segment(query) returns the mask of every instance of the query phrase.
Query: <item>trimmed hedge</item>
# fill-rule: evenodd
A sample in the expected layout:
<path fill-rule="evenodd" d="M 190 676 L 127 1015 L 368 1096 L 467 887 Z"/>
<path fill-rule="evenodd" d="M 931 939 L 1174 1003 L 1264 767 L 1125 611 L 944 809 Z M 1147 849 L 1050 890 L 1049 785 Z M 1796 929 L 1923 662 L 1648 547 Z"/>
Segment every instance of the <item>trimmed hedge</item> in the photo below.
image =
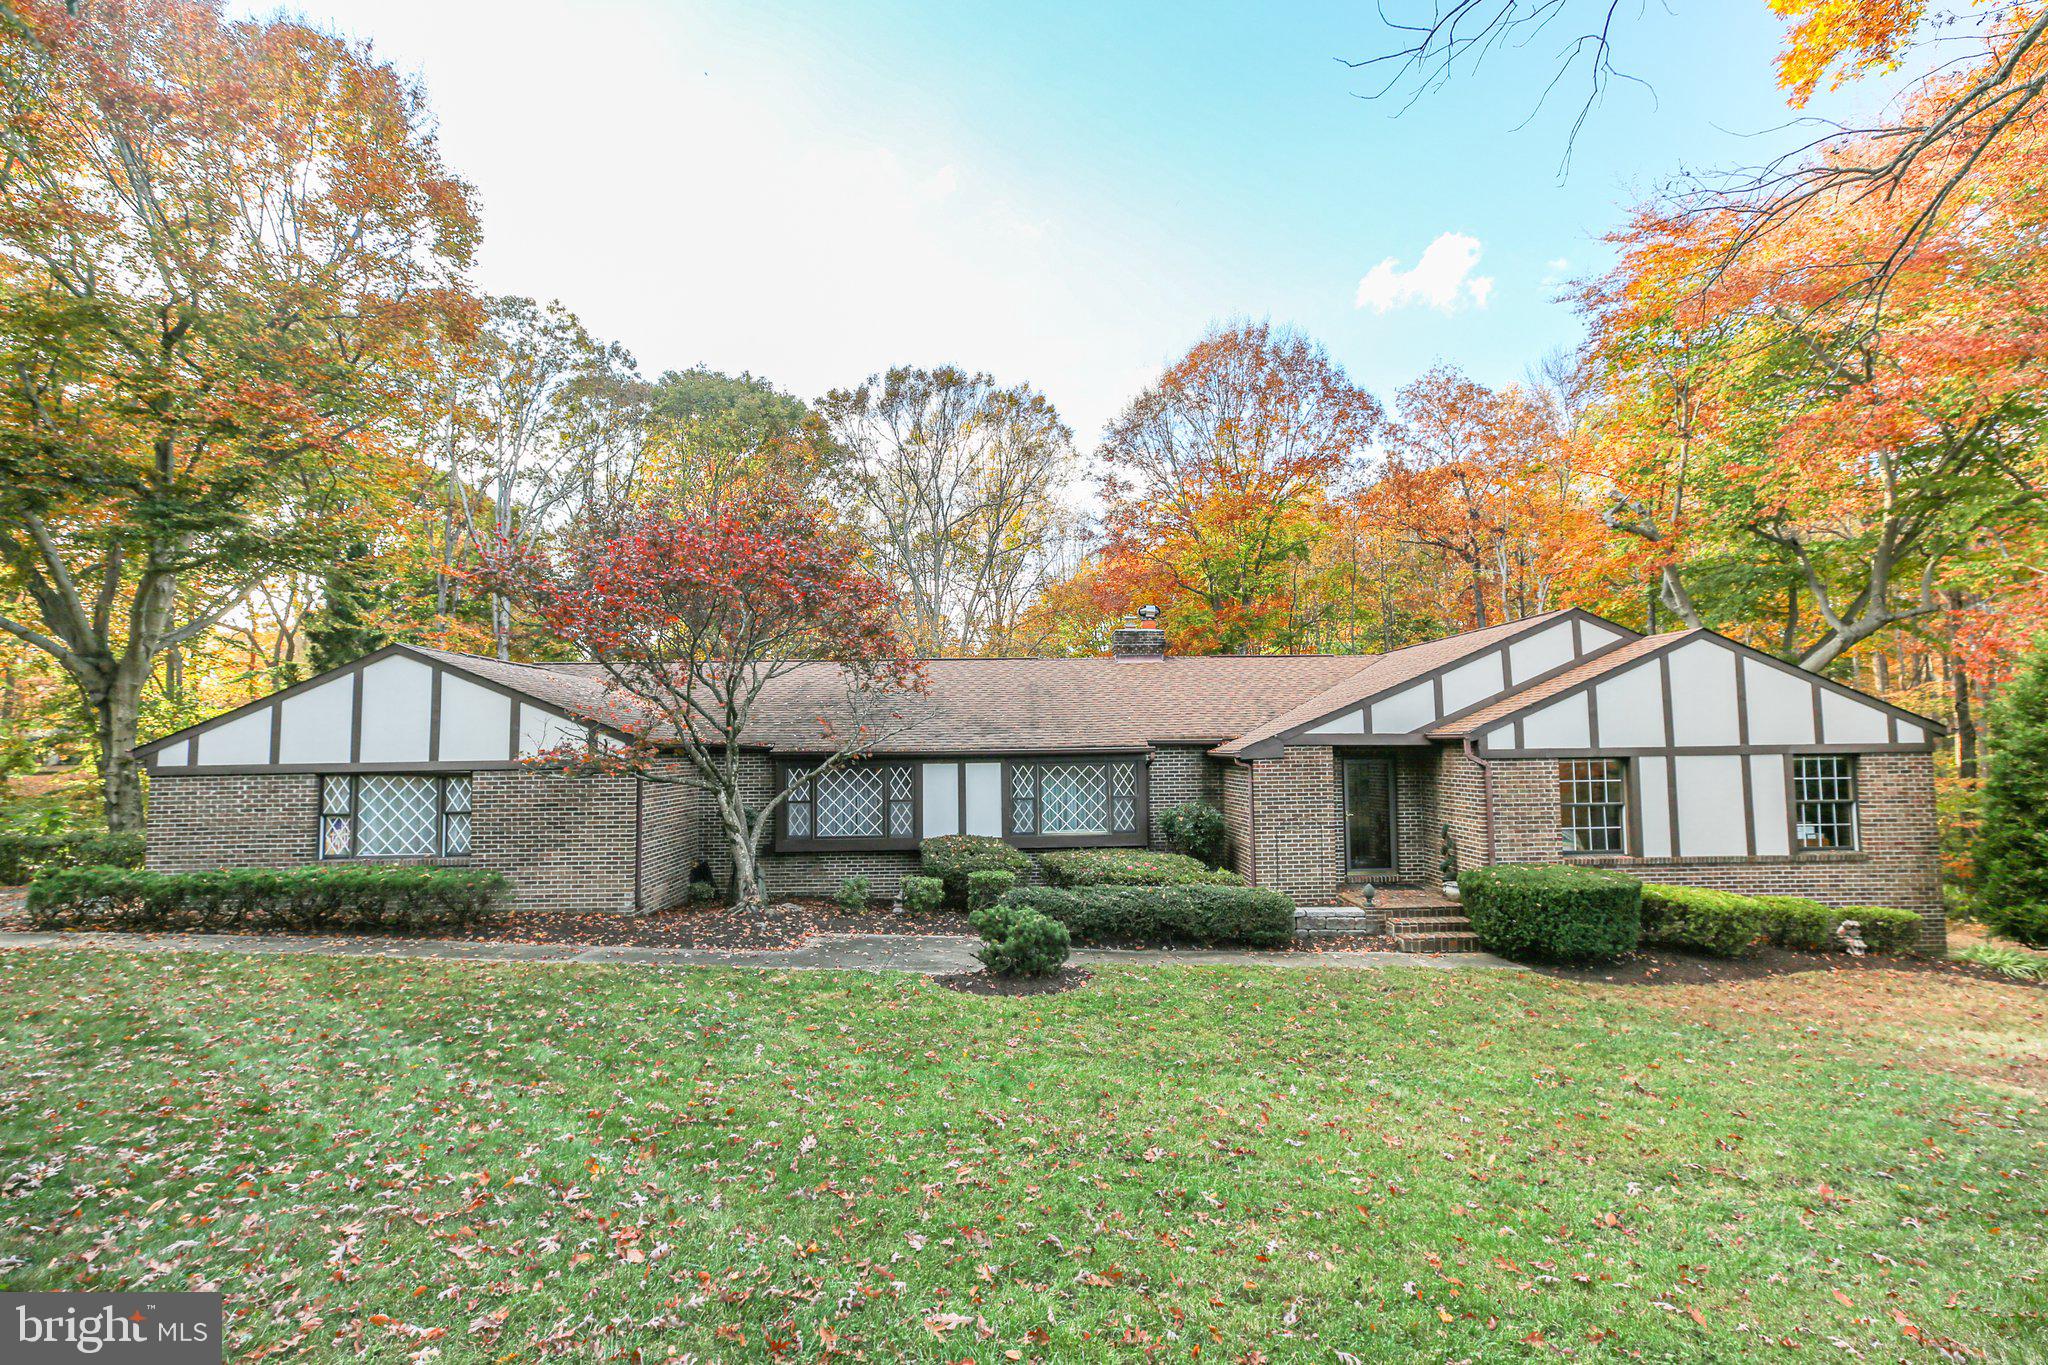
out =
<path fill-rule="evenodd" d="M 1657 945 L 1730 958 L 1752 955 L 1762 944 L 1772 923 L 1764 905 L 1754 898 L 1730 892 L 1687 887 L 1645 884 L 1642 890 L 1643 912 L 1643 941 Z"/>
<path fill-rule="evenodd" d="M 84 831 L 53 833 L 33 833 L 18 831 L 0 831 L 0 885 L 12 886 L 28 883 L 41 872 L 68 868 L 94 866 L 139 868 L 144 860 L 144 839 L 139 835 Z"/>
<path fill-rule="evenodd" d="M 1841 912 L 1809 898 L 1786 895 L 1760 895 L 1747 898 L 1764 909 L 1768 939 L 1774 946 L 1803 951 L 1827 951 L 1841 948 L 1836 931 L 1843 917 Z"/>
<path fill-rule="evenodd" d="M 1245 880 L 1234 872 L 1213 869 L 1197 858 L 1179 853 L 1142 849 L 1083 849 L 1056 850 L 1040 855 L 1039 864 L 1047 882 L 1060 887 L 1103 885 L 1146 886 L 1192 885 L 1197 884 L 1243 886 Z"/>
<path fill-rule="evenodd" d="M 1502 956 L 1564 962 L 1593 961 L 1615 957 L 1635 949 L 1642 931 L 1642 886 L 1632 878 L 1611 871 L 1550 865 L 1500 865 L 1464 871 L 1458 879 L 1462 903 L 1482 946 Z"/>
<path fill-rule="evenodd" d="M 1160 832 L 1170 850 L 1191 857 L 1210 867 L 1220 868 L 1227 858 L 1229 843 L 1226 819 L 1223 812 L 1213 804 L 1197 801 L 1173 806 L 1161 812 L 1158 817 Z"/>
<path fill-rule="evenodd" d="M 1071 942 L 1068 928 L 1034 909 L 1006 903 L 998 903 L 975 910 L 969 921 L 985 941 L 977 956 L 991 973 L 1000 976 L 1047 976 L 1056 973 L 1069 956 Z"/>
<path fill-rule="evenodd" d="M 1918 950 L 1921 924 L 1920 916 L 1911 911 L 1878 906 L 1849 906 L 1835 910 L 1838 921 L 1856 921 L 1860 936 L 1871 951 L 1882 953 L 1910 953 Z"/>
<path fill-rule="evenodd" d="M 967 905 L 969 875 L 976 871 L 993 870 L 1010 871 L 1021 883 L 1030 873 L 1031 861 L 1026 854 L 999 839 L 986 836 L 950 835 L 926 839 L 920 845 L 921 868 L 925 875 L 938 878 L 944 883 L 947 902 L 958 907 Z"/>
<path fill-rule="evenodd" d="M 1213 885 L 1186 885 L 1166 887 L 1131 887 L 1025 888 L 1014 891 L 1001 903 L 1035 910 L 1065 925 L 1077 941 L 1173 941 L 1207 945 L 1276 946 L 1293 940 L 1295 905 L 1283 895 L 1266 889 Z"/>
<path fill-rule="evenodd" d="M 479 868 L 407 867 L 326 867 L 288 870 L 236 869 L 174 874 L 104 867 L 59 870 L 42 874 L 30 887 L 26 905 L 31 924 L 38 929 L 101 929 L 151 931 L 208 931 L 241 930 L 415 932 L 458 929 L 493 919 L 511 885 L 501 874 Z"/>
<path fill-rule="evenodd" d="M 900 889 L 901 901 L 907 911 L 921 913 L 936 911 L 942 907 L 945 897 L 944 883 L 939 878 L 916 875 L 911 875 L 901 878 Z"/>
<path fill-rule="evenodd" d="M 968 904 L 971 911 L 980 910 L 996 904 L 1017 885 L 1017 877 L 1011 871 L 996 869 L 986 869 L 972 872 L 968 876 Z"/>

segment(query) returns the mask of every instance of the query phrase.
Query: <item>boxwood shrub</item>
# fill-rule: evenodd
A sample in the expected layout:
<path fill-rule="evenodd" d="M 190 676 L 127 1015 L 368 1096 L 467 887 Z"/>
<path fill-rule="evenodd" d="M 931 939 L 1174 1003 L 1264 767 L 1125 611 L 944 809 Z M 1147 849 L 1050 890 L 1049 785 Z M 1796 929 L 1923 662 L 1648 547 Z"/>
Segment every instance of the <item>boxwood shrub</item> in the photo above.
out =
<path fill-rule="evenodd" d="M 1878 906 L 1849 906 L 1835 910 L 1838 921 L 1854 921 L 1858 925 L 1859 935 L 1870 950 L 1882 953 L 1910 953 L 1918 950 L 1921 918 L 1913 911 Z"/>
<path fill-rule="evenodd" d="M 44 833 L 0 829 L 0 885 L 23 885 L 43 871 L 86 866 L 139 867 L 143 861 L 144 841 L 140 835 L 84 831 Z"/>
<path fill-rule="evenodd" d="M 1008 870 L 996 869 L 984 869 L 971 872 L 968 876 L 968 904 L 971 911 L 985 908 L 998 902 L 1016 886 L 1017 876 Z"/>
<path fill-rule="evenodd" d="M 1804 951 L 1827 951 L 1841 947 L 1836 931 L 1843 917 L 1842 912 L 1808 898 L 1786 895 L 1759 895 L 1748 898 L 1763 909 L 1765 916 L 1765 931 L 1771 943 L 1782 948 Z"/>
<path fill-rule="evenodd" d="M 238 930 L 415 932 L 455 930 L 494 918 L 510 885 L 501 874 L 483 869 L 406 866 L 351 866 L 295 869 L 231 869 L 175 874 L 106 867 L 66 869 L 43 873 L 31 885 L 26 901 L 30 923 L 38 929 L 102 929 L 148 931 L 233 931 Z"/>
<path fill-rule="evenodd" d="M 1731 958 L 1752 955 L 1764 942 L 1771 922 L 1764 906 L 1753 897 L 1717 890 L 1648 884 L 1643 886 L 1643 939 L 1652 944 L 1715 956 Z"/>
<path fill-rule="evenodd" d="M 1226 818 L 1219 808 L 1207 802 L 1195 801 L 1173 806 L 1159 813 L 1159 825 L 1162 836 L 1170 850 L 1194 858 L 1211 867 L 1220 867 L 1227 857 L 1229 844 Z"/>
<path fill-rule="evenodd" d="M 1291 941 L 1294 933 L 1294 903 L 1272 890 L 1239 886 L 1187 885 L 1164 887 L 1095 886 L 1068 888 L 1025 888 L 1012 892 L 1002 903 L 1033 909 L 1067 926 L 1076 941 L 1169 941 L 1208 945 L 1276 946 Z"/>
<path fill-rule="evenodd" d="M 907 912 L 922 913 L 936 911 L 942 907 L 945 897 L 944 883 L 936 877 L 912 875 L 901 878 L 900 890 L 902 903 Z"/>
<path fill-rule="evenodd" d="M 977 956 L 991 973 L 1000 976 L 1047 976 L 1056 973 L 1069 956 L 1071 939 L 1068 928 L 1035 910 L 1004 901 L 975 910 L 969 921 L 985 941 Z"/>
<path fill-rule="evenodd" d="M 1068 887 L 1101 885 L 1156 886 L 1201 884 L 1243 886 L 1245 880 L 1234 872 L 1213 869 L 1197 858 L 1185 854 L 1146 849 L 1118 848 L 1054 850 L 1040 855 L 1039 864 L 1046 881 L 1055 886 Z"/>
<path fill-rule="evenodd" d="M 1596 961 L 1615 957 L 1635 949 L 1641 932 L 1643 887 L 1631 877 L 1605 870 L 1549 865 L 1501 865 L 1463 871 L 1458 879 L 1462 903 L 1482 946 L 1505 957 L 1564 962 Z"/>
<path fill-rule="evenodd" d="M 948 903 L 962 908 L 967 904 L 969 876 L 975 871 L 993 870 L 1010 871 L 1021 883 L 1029 873 L 1032 862 L 1027 855 L 999 839 L 986 836 L 950 835 L 926 839 L 919 845 L 922 873 L 942 880 Z"/>

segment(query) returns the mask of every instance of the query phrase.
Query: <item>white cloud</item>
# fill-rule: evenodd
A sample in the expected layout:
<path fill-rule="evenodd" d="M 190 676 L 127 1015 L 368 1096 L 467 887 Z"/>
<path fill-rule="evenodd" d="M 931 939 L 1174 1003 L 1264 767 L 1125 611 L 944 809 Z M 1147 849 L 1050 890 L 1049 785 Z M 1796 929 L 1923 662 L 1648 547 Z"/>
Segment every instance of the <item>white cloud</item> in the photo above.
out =
<path fill-rule="evenodd" d="M 1474 275 L 1483 249 L 1479 239 L 1449 231 L 1432 241 L 1412 268 L 1403 271 L 1397 258 L 1389 257 L 1377 264 L 1358 283 L 1355 306 L 1385 313 L 1397 307 L 1420 304 L 1448 314 L 1469 306 L 1484 309 L 1494 286 L 1493 277 Z"/>

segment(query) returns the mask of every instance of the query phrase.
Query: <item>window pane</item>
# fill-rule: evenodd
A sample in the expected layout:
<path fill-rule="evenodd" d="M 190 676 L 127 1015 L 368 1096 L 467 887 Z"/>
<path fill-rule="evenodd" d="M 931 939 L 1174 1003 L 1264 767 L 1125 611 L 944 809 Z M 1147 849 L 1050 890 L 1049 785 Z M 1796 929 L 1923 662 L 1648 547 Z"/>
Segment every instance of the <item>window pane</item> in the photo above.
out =
<path fill-rule="evenodd" d="M 358 857 L 430 856 L 436 852 L 436 782 L 429 777 L 373 775 L 363 777 L 358 784 Z"/>
<path fill-rule="evenodd" d="M 1097 835 L 1109 833 L 1109 789 L 1108 768 L 1099 764 L 1056 764 L 1042 766 L 1038 771 L 1039 827 L 1042 834 L 1070 834 Z"/>
<path fill-rule="evenodd" d="M 443 850 L 446 855 L 454 857 L 467 856 L 471 850 L 471 815 L 467 812 L 452 812 L 445 816 Z"/>
<path fill-rule="evenodd" d="M 1793 758 L 1794 821 L 1798 846 L 1803 849 L 1854 849 L 1857 845 L 1854 758 L 1847 755 L 1812 755 Z"/>
<path fill-rule="evenodd" d="M 884 834 L 884 773 L 870 766 L 836 769 L 818 778 L 814 784 L 816 836 L 820 838 L 845 838 L 878 837 Z"/>
<path fill-rule="evenodd" d="M 806 803 L 791 802 L 787 807 L 787 827 L 789 835 L 793 838 L 808 838 L 810 833 L 810 806 Z"/>
<path fill-rule="evenodd" d="M 322 858 L 344 858 L 350 856 L 351 835 L 350 822 L 346 815 L 323 817 L 321 854 Z"/>
<path fill-rule="evenodd" d="M 1116 833 L 1135 832 L 1137 823 L 1136 784 L 1136 767 L 1130 764 L 1118 764 L 1111 768 L 1112 798 L 1112 827 Z"/>
<path fill-rule="evenodd" d="M 471 811 L 472 783 L 468 774 L 444 778 L 444 808 L 450 812 L 466 812 Z"/>
<path fill-rule="evenodd" d="M 1608 759 L 1564 760 L 1559 765 L 1560 844 L 1565 853 L 1620 853 L 1626 850 L 1625 819 L 1626 789 L 1621 761 Z"/>
<path fill-rule="evenodd" d="M 350 810 L 350 779 L 345 776 L 329 776 L 322 780 L 322 813 L 330 815 L 347 815 Z"/>

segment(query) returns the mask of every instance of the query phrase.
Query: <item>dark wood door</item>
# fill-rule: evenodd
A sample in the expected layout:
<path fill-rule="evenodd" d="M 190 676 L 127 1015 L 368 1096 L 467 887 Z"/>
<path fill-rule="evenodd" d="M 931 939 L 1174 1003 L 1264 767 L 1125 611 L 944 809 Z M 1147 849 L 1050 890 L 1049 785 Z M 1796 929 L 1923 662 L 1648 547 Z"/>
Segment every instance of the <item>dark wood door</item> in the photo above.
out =
<path fill-rule="evenodd" d="M 1394 867 L 1395 798 L 1392 761 L 1384 757 L 1357 757 L 1343 759 L 1344 808 L 1348 869 L 1356 871 L 1391 871 Z"/>

